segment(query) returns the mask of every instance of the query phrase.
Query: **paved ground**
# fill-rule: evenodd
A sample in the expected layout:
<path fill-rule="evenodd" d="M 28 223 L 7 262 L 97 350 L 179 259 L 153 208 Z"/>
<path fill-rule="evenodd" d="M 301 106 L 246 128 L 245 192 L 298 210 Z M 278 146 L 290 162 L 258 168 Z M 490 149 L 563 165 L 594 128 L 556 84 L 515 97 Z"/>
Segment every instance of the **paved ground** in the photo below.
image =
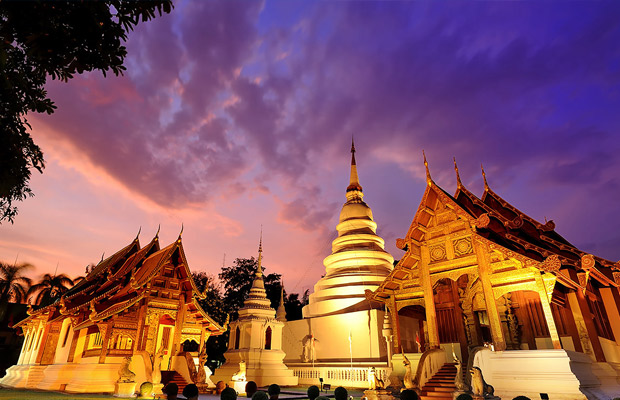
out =
<path fill-rule="evenodd" d="M 0 400 L 82 400 L 121 399 L 110 395 L 96 394 L 70 394 L 55 392 L 10 389 L 0 388 Z M 284 392 L 280 397 L 281 400 L 292 399 L 297 399 L 304 398 L 306 393 L 307 387 L 284 388 Z M 199 400 L 219 400 L 219 395 L 213 395 L 201 394 Z M 358 389 L 353 389 L 348 392 L 355 399 L 359 399 L 364 393 Z M 325 396 L 333 397 L 333 390 L 326 393 L 320 393 Z M 239 400 L 248 400 L 244 397 L 240 397 Z"/>

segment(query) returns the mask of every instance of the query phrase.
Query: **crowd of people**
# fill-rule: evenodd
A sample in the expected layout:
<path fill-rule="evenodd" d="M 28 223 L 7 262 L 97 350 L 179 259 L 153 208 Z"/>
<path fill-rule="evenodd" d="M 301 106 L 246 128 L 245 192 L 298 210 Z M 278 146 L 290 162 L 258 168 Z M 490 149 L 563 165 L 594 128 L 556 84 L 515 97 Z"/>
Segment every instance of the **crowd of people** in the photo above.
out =
<path fill-rule="evenodd" d="M 268 387 L 266 392 L 258 389 L 257 384 L 253 381 L 249 381 L 246 385 L 246 396 L 252 400 L 279 400 L 281 389 L 279 385 L 273 384 Z M 163 390 L 167 400 L 198 400 L 199 392 L 197 386 L 193 384 L 186 385 L 182 392 L 183 397 L 178 397 L 178 386 L 174 383 L 168 383 Z M 310 400 L 328 400 L 328 396 L 322 396 L 319 387 L 312 385 L 307 390 L 307 398 Z M 231 387 L 225 387 L 220 394 L 220 400 L 237 400 L 238 393 Z M 420 397 L 415 390 L 407 389 L 400 392 L 400 400 L 419 400 Z M 334 400 L 350 400 L 347 389 L 343 387 L 337 387 L 334 391 Z M 458 396 L 455 400 L 474 400 L 470 394 L 464 393 Z M 518 396 L 511 400 L 530 400 L 527 396 Z"/>

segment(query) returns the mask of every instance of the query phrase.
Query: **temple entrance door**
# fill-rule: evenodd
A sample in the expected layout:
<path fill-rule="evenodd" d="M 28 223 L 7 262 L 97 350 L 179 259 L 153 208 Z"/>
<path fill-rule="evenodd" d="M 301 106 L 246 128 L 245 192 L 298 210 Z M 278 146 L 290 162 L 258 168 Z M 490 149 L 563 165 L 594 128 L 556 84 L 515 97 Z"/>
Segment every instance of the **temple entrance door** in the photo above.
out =
<path fill-rule="evenodd" d="M 425 351 L 425 338 L 424 329 L 425 311 L 424 307 L 417 305 L 402 307 L 398 313 L 398 318 L 400 329 L 400 344 L 402 353 L 417 353 Z"/>
<path fill-rule="evenodd" d="M 161 370 L 171 370 L 171 362 L 173 354 L 171 354 L 173 343 L 175 324 L 175 320 L 166 314 L 160 318 L 155 352 L 161 348 L 159 347 L 164 347 L 164 356 L 162 360 L 161 366 Z"/>
<path fill-rule="evenodd" d="M 457 282 L 447 278 L 438 281 L 433 289 L 439 338 L 441 344 L 450 346 L 446 350 L 448 354 L 448 359 L 452 360 L 452 351 L 456 354 L 462 362 L 467 363 L 468 355 L 468 342 L 463 319 L 464 313 L 460 305 L 459 288 Z"/>
<path fill-rule="evenodd" d="M 507 340 L 508 347 L 533 350 L 538 349 L 554 349 L 538 292 L 531 291 L 515 291 L 503 296 L 498 301 L 498 308 L 504 329 L 508 331 Z M 517 320 L 512 324 L 505 324 L 504 321 L 510 318 L 512 313 Z M 514 343 L 510 347 L 510 341 Z"/>

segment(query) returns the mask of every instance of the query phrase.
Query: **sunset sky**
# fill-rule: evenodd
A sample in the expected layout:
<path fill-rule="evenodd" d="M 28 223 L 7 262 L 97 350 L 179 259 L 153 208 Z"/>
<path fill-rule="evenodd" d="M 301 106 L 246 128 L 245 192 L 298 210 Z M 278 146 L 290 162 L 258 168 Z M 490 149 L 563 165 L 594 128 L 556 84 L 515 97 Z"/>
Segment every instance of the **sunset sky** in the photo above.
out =
<path fill-rule="evenodd" d="M 59 109 L 51 116 L 30 116 L 35 142 L 43 148 L 47 164 L 43 174 L 33 173 L 31 186 L 36 196 L 21 203 L 15 224 L 0 224 L 0 260 L 34 263 L 33 277 L 56 270 L 74 276 L 83 274 L 85 266 L 128 245 L 142 227 L 141 244 L 148 243 L 161 223 L 161 244 L 174 241 L 184 223 L 183 243 L 192 270 L 218 274 L 223 262 L 230 265 L 235 258 L 255 256 L 262 223 L 265 272 L 282 273 L 287 292 L 301 292 L 312 287 L 324 272 L 322 261 L 329 253 L 348 181 L 351 137 L 355 137 L 360 181 L 388 250 L 398 260 L 402 255 L 394 240 L 405 235 L 425 188 L 422 148 L 426 153 L 434 180 L 451 194 L 456 188 L 452 159 L 456 156 L 463 183 L 478 196 L 482 194 L 481 162 L 492 189 L 536 220 L 553 219 L 558 232 L 581 249 L 616 262 L 620 257 L 620 2 L 504 2 L 238 1 L 177 1 L 172 13 L 140 25 L 128 37 L 127 73 L 122 77 L 83 74 L 65 83 L 50 81 L 46 88 Z"/>

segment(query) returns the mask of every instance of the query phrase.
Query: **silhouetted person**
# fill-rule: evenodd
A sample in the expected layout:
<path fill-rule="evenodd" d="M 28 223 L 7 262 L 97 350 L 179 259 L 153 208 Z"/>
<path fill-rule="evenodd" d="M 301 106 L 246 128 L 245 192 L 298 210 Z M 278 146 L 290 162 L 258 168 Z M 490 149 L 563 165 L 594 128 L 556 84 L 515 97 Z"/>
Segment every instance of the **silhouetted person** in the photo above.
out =
<path fill-rule="evenodd" d="M 252 396 L 252 400 L 269 400 L 269 397 L 266 392 L 262 391 L 256 391 Z"/>
<path fill-rule="evenodd" d="M 344 388 L 340 386 L 334 390 L 334 394 L 335 400 L 348 400 L 348 391 Z"/>
<path fill-rule="evenodd" d="M 280 392 L 281 392 L 280 386 L 276 384 L 273 384 L 268 387 L 269 400 L 278 400 Z"/>
<path fill-rule="evenodd" d="M 258 389 L 257 385 L 255 381 L 248 381 L 245 386 L 246 396 L 251 399 L 255 392 L 256 393 Z"/>
<path fill-rule="evenodd" d="M 307 395 L 309 400 L 314 400 L 320 395 L 320 391 L 318 387 L 315 385 L 311 385 L 307 390 Z"/>
<path fill-rule="evenodd" d="M 521 395 L 519 396 L 518 396 L 512 399 L 515 400 L 531 400 L 530 398 L 526 396 Z"/>
<path fill-rule="evenodd" d="M 175 400 L 177 399 L 178 391 L 178 385 L 175 383 L 168 383 L 162 390 L 163 393 L 166 394 L 166 399 L 169 400 Z"/>
<path fill-rule="evenodd" d="M 418 400 L 419 398 L 418 394 L 413 390 L 409 389 L 404 389 L 406 390 L 401 391 L 400 395 L 400 399 L 403 400 Z"/>
<path fill-rule="evenodd" d="M 182 395 L 188 400 L 197 400 L 198 398 L 199 392 L 197 386 L 194 384 L 188 384 L 183 390 Z"/>
<path fill-rule="evenodd" d="M 473 400 L 473 397 L 469 394 L 465 393 L 461 393 L 456 399 L 457 400 Z"/>
<path fill-rule="evenodd" d="M 224 389 L 221 394 L 220 397 L 221 400 L 236 400 L 237 398 L 237 392 L 232 388 L 228 387 Z"/>

